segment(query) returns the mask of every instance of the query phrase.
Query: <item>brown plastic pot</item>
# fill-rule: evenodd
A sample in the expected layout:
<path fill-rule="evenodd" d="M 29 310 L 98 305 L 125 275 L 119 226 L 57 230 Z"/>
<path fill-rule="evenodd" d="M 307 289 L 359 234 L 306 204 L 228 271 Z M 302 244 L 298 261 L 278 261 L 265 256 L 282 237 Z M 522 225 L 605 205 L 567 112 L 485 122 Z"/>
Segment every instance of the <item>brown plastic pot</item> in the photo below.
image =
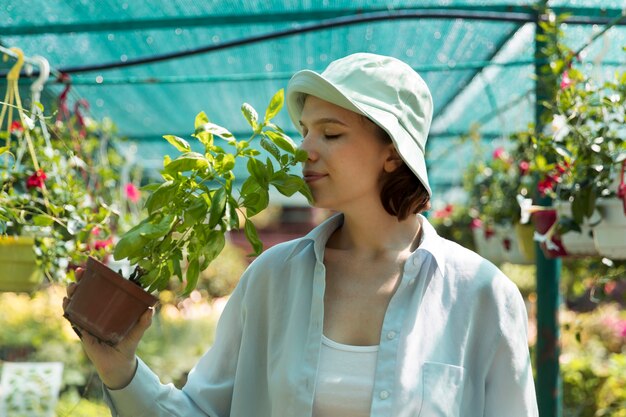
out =
<path fill-rule="evenodd" d="M 126 279 L 94 258 L 90 257 L 87 262 L 86 269 L 63 314 L 71 323 L 88 332 L 104 343 L 114 346 L 124 337 L 148 308 L 156 304 L 158 299 L 145 291 L 138 285 Z"/>

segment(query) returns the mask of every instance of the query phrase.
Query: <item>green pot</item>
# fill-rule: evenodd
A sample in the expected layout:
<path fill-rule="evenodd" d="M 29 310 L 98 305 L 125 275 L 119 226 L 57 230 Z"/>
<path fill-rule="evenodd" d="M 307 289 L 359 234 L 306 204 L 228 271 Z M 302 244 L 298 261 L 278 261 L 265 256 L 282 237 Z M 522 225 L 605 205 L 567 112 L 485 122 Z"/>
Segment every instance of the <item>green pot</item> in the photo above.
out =
<path fill-rule="evenodd" d="M 35 290 L 43 280 L 43 273 L 36 263 L 36 258 L 33 249 L 34 239 L 26 237 L 0 236 L 0 292 L 31 292 Z"/>

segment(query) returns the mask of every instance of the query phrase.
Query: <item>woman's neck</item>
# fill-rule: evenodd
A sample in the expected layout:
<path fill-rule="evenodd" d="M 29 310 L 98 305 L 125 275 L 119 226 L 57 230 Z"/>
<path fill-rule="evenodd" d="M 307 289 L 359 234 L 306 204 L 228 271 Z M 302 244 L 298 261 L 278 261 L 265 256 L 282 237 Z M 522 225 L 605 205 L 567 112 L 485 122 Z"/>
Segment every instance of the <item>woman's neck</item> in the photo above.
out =
<path fill-rule="evenodd" d="M 421 225 L 417 216 L 412 215 L 400 222 L 397 217 L 388 214 L 381 206 L 379 210 L 372 209 L 361 211 L 357 214 L 344 212 L 344 224 L 331 236 L 326 247 L 333 249 L 354 251 L 369 256 L 378 256 L 407 251 L 412 251 L 417 247 L 421 230 Z"/>

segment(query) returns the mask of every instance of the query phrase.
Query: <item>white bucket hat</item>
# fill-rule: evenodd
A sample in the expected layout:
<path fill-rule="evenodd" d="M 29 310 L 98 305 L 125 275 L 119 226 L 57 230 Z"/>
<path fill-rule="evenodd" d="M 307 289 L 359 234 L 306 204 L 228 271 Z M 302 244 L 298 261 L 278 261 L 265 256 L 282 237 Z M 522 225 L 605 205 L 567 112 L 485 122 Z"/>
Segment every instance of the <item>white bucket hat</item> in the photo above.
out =
<path fill-rule="evenodd" d="M 424 81 L 410 66 L 396 58 L 367 53 L 356 53 L 332 62 L 321 75 L 311 70 L 302 70 L 293 75 L 287 86 L 286 102 L 290 117 L 297 129 L 301 132 L 300 120 L 306 95 L 312 95 L 319 98 L 367 117 L 388 133 L 401 157 L 425 187 L 429 194 L 432 195 L 428 180 L 425 159 L 425 147 L 432 118 L 433 104 L 430 92 Z"/>

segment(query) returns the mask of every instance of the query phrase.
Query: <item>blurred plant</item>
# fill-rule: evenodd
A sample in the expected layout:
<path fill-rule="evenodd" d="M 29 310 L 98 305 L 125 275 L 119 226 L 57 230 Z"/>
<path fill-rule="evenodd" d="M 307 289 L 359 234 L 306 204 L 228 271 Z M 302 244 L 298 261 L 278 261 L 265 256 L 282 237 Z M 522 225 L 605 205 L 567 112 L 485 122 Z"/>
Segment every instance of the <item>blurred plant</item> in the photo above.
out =
<path fill-rule="evenodd" d="M 507 137 L 505 141 L 505 146 L 498 147 L 493 151 L 489 160 L 484 160 L 485 149 L 477 143 L 475 150 L 474 162 L 469 165 L 464 175 L 464 187 L 468 194 L 468 204 L 474 211 L 474 217 L 480 220 L 486 231 L 490 230 L 494 225 L 512 225 L 520 222 L 520 209 L 517 199 L 518 195 L 527 196 L 532 192 L 536 182 L 531 174 L 534 170 L 533 150 L 535 139 L 531 126 L 528 131 L 515 133 Z"/>
<path fill-rule="evenodd" d="M 564 415 L 597 416 L 617 416 L 625 410 L 626 398 L 626 313 L 615 304 L 606 304 L 589 313 L 577 313 L 570 311 L 562 311 L 560 319 L 562 326 L 561 338 L 562 342 L 561 369 L 563 380 L 563 389 Z"/>
<path fill-rule="evenodd" d="M 475 250 L 475 246 L 471 227 L 472 217 L 468 208 L 465 204 L 447 204 L 444 208 L 433 211 L 429 218 L 430 223 L 434 226 L 440 236 L 456 242 L 465 247 L 471 250 Z"/>

